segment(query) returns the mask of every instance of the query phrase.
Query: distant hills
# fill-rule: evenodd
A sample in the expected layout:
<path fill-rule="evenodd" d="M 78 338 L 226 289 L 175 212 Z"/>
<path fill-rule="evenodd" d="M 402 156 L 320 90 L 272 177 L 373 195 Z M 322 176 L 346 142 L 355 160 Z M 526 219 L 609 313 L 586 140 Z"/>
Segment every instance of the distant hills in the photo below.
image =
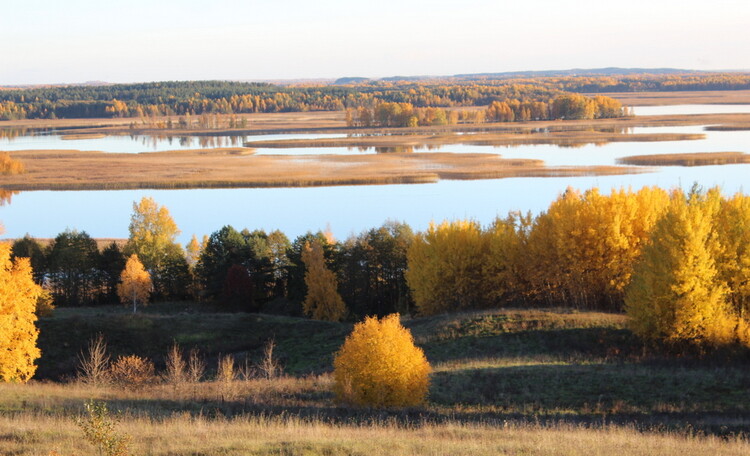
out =
<path fill-rule="evenodd" d="M 529 71 L 521 71 L 486 73 L 473 73 L 437 76 L 439 75 L 407 76 L 395 76 L 379 78 L 349 77 L 342 77 L 332 83 L 336 85 L 354 84 L 378 81 L 390 82 L 403 81 L 412 82 L 430 80 L 468 80 L 525 78 L 542 77 L 585 76 L 625 76 L 642 74 L 663 75 L 697 73 L 711 73 L 715 71 L 705 71 L 671 68 L 630 68 L 609 67 L 605 68 L 555 70 Z"/>
<path fill-rule="evenodd" d="M 642 74 L 651 74 L 662 75 L 675 74 L 698 73 L 711 73 L 708 71 L 702 71 L 685 69 L 667 68 L 630 68 L 608 67 L 607 68 L 585 69 L 552 70 L 536 71 L 523 71 L 492 73 L 458 74 L 453 77 L 464 79 L 482 79 L 493 78 L 497 79 L 525 77 L 545 77 L 568 76 L 624 76 Z"/>
<path fill-rule="evenodd" d="M 463 81 L 543 77 L 586 76 L 626 76 L 642 74 L 663 75 L 726 73 L 746 73 L 748 70 L 715 70 L 711 71 L 671 68 L 630 68 L 608 67 L 604 68 L 581 69 L 581 68 L 561 70 L 521 71 L 482 73 L 473 73 L 449 75 L 428 75 L 394 76 L 378 78 L 372 78 L 357 76 L 349 76 L 336 79 L 328 78 L 269 79 L 258 79 L 224 80 L 231 82 L 258 82 L 282 86 L 295 85 L 341 85 L 364 84 L 370 82 L 408 82 L 431 81 Z M 0 86 L 1 90 L 72 86 L 99 86 L 116 85 L 116 83 L 101 81 L 88 81 L 81 83 L 20 84 Z"/>

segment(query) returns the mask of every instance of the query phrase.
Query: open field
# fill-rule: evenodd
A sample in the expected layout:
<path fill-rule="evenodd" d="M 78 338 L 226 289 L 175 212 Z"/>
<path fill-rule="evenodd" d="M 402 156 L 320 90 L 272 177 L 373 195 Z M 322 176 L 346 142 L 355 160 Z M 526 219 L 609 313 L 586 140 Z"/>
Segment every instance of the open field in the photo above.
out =
<path fill-rule="evenodd" d="M 671 455 L 678 456 L 741 456 L 750 451 L 750 446 L 745 439 L 707 437 L 665 432 L 640 432 L 631 428 L 611 425 L 599 429 L 567 425 L 542 426 L 536 425 L 502 425 L 464 424 L 456 422 L 415 424 L 403 426 L 387 421 L 363 425 L 332 424 L 321 420 L 301 420 L 289 417 L 260 417 L 212 418 L 205 416 L 176 415 L 161 419 L 153 419 L 146 416 L 124 418 L 117 427 L 118 432 L 132 437 L 130 448 L 133 454 L 164 455 L 238 455 L 385 455 L 540 455 L 559 456 L 587 454 L 617 454 L 623 456 Z M 72 416 L 50 416 L 46 414 L 8 414 L 0 418 L 0 442 L 8 455 L 53 455 L 93 454 L 93 446 L 82 439 L 80 429 L 74 424 Z"/>
<path fill-rule="evenodd" d="M 155 359 L 158 371 L 173 340 L 186 350 L 198 345 L 209 366 L 204 382 L 157 382 L 140 387 L 32 382 L 26 385 L 0 384 L 0 440 L 3 450 L 16 455 L 87 454 L 92 450 L 73 421 L 81 414 L 86 399 L 105 401 L 121 417 L 117 430 L 131 436 L 133 454 L 173 455 L 248 454 L 536 454 L 548 455 L 611 454 L 740 455 L 750 451 L 746 436 L 750 419 L 750 377 L 745 360 L 732 357 L 675 360 L 648 353 L 628 330 L 624 315 L 551 309 L 483 311 L 404 320 L 434 367 L 428 403 L 416 408 L 378 410 L 346 407 L 334 401 L 330 371 L 333 353 L 351 330 L 351 325 L 260 314 L 204 314 L 197 303 L 162 303 L 134 316 L 121 307 L 59 309 L 54 316 L 42 319 L 40 374 L 71 375 L 77 355 L 90 337 L 102 332 L 113 356 L 133 353 Z M 287 374 L 267 380 L 242 367 L 258 362 L 264 341 L 274 336 L 277 355 Z M 217 357 L 228 354 L 234 356 L 241 375 L 234 381 L 213 380 Z"/>

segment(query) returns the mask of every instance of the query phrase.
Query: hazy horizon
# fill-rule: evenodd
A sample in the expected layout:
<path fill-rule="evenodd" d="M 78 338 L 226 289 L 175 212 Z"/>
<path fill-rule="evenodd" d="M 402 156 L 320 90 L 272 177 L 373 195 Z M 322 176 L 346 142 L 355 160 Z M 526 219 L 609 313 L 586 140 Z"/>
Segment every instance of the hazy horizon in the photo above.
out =
<path fill-rule="evenodd" d="M 634 68 L 677 68 L 697 70 L 750 69 L 750 36 L 745 29 L 750 16 L 750 1 L 720 0 L 711 2 L 665 0 L 658 2 L 638 0 L 618 5 L 592 0 L 570 3 L 548 0 L 507 3 L 473 0 L 458 3 L 444 0 L 401 2 L 382 0 L 377 7 L 354 2 L 288 0 L 274 3 L 218 0 L 208 6 L 195 0 L 153 2 L 134 0 L 126 4 L 80 0 L 61 2 L 40 0 L 11 3 L 0 18 L 0 49 L 4 62 L 0 72 L 0 85 L 27 85 L 103 81 L 114 83 L 178 80 L 258 80 L 333 79 L 349 76 L 376 78 L 393 76 L 434 75 L 611 67 Z"/>

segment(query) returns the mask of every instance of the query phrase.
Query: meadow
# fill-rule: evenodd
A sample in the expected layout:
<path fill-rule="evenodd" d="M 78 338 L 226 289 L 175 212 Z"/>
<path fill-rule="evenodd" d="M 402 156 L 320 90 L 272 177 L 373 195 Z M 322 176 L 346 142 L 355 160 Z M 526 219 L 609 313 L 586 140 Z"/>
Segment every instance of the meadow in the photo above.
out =
<path fill-rule="evenodd" d="M 90 399 L 104 401 L 118 421 L 116 431 L 131 436 L 131 454 L 169 455 L 260 454 L 610 454 L 614 450 L 626 455 L 659 454 L 745 454 L 750 448 L 746 435 L 750 412 L 750 375 L 740 358 L 724 357 L 674 359 L 646 349 L 629 331 L 624 315 L 556 309 L 480 311 L 403 320 L 434 367 L 428 401 L 421 407 L 376 410 L 338 404 L 332 393 L 331 359 L 352 325 L 262 314 L 205 314 L 197 305 L 161 303 L 136 316 L 119 307 L 63 309 L 40 321 L 42 356 L 37 380 L 25 385 L 0 384 L 0 440 L 5 455 L 92 454 L 93 447 L 83 440 L 75 419 L 83 415 L 83 404 Z M 207 367 L 203 380 L 175 382 L 158 377 L 144 384 L 86 384 L 75 377 L 78 357 L 92 337 L 102 333 L 112 356 L 135 354 L 153 359 L 161 372 L 170 346 L 176 340 L 185 351 L 198 346 Z M 275 356 L 284 372 L 269 379 L 260 368 L 265 342 L 275 339 Z M 236 366 L 231 377 L 215 374 L 219 358 L 232 355 Z"/>

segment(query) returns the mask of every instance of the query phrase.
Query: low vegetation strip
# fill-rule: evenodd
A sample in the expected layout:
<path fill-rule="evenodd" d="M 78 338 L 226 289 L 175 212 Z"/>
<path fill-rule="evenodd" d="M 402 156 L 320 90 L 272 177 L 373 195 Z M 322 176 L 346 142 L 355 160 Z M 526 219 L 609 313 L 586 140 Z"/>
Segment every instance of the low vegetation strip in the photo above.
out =
<path fill-rule="evenodd" d="M 720 165 L 750 163 L 750 155 L 740 152 L 712 152 L 710 153 L 689 153 L 667 154 L 629 156 L 618 159 L 617 162 L 621 164 L 643 166 L 699 166 Z"/>
<path fill-rule="evenodd" d="M 624 174 L 644 171 L 625 167 L 545 167 L 541 160 L 506 159 L 494 154 L 429 153 L 412 154 L 326 155 L 297 157 L 244 155 L 242 148 L 221 149 L 139 154 L 106 154 L 99 152 L 73 151 L 21 151 L 11 153 L 14 159 L 23 163 L 27 171 L 24 175 L 0 175 L 0 188 L 7 190 L 104 190 L 153 188 L 166 189 L 189 188 L 284 187 L 416 183 L 435 182 L 440 179 L 471 179 L 525 176 L 544 177 L 564 175 L 597 175 Z"/>
<path fill-rule="evenodd" d="M 380 136 L 293 140 L 251 141 L 245 143 L 245 147 L 260 148 L 323 147 L 402 147 L 406 146 L 419 147 L 441 146 L 461 144 L 487 146 L 505 146 L 523 144 L 574 144 L 583 145 L 592 143 L 601 144 L 612 142 L 643 142 L 697 140 L 705 138 L 705 134 L 670 134 L 666 133 L 644 134 L 634 134 L 600 131 L 563 130 L 557 131 L 530 133 L 486 133 L 464 134 L 414 134 L 406 136 Z"/>

